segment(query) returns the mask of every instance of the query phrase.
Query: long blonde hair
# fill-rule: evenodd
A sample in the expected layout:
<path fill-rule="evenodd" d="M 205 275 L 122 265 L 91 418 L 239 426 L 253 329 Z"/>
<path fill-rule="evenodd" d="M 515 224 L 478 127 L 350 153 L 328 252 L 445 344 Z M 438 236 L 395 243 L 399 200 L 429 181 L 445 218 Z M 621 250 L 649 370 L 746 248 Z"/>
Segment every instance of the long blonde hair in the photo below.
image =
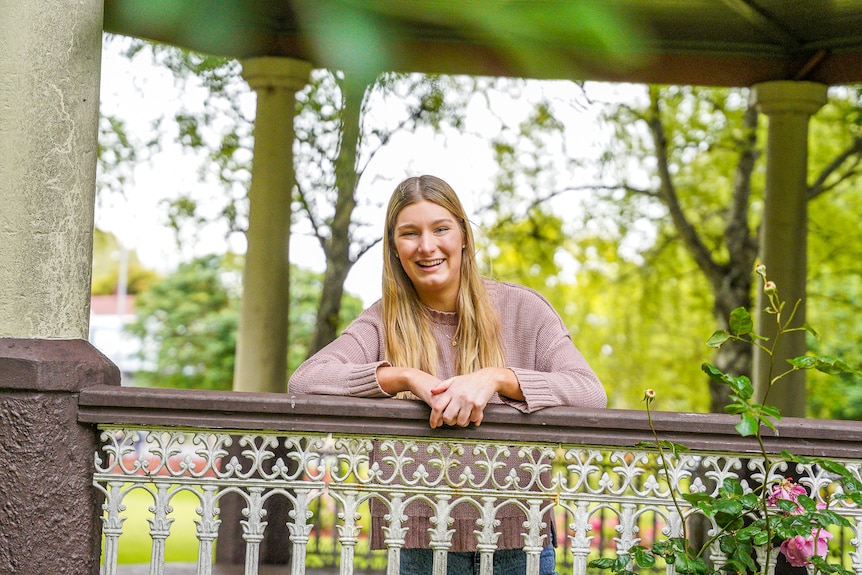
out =
<path fill-rule="evenodd" d="M 485 367 L 505 367 L 500 330 L 500 319 L 488 296 L 482 277 L 478 270 L 474 255 L 475 247 L 472 231 L 461 203 L 453 189 L 445 181 L 433 176 L 425 175 L 406 179 L 398 185 L 390 198 L 385 218 L 382 312 L 385 334 L 386 359 L 394 366 L 416 368 L 436 376 L 438 351 L 431 325 L 428 308 L 422 303 L 412 283 L 398 259 L 394 239 L 394 229 L 399 214 L 407 206 L 423 200 L 432 202 L 450 211 L 460 224 L 465 247 L 462 251 L 460 274 L 461 281 L 456 306 L 458 317 L 456 336 L 459 341 L 456 369 L 459 374 L 471 373 Z"/>

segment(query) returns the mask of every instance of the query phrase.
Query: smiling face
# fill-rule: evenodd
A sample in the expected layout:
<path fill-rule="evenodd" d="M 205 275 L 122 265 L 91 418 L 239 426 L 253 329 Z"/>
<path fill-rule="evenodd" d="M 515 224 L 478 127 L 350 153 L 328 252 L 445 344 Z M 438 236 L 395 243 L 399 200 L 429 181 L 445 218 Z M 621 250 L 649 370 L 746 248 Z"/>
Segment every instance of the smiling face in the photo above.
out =
<path fill-rule="evenodd" d="M 395 223 L 393 237 L 394 247 L 400 263 L 423 304 L 440 311 L 455 311 L 461 276 L 462 252 L 465 240 L 458 220 L 449 210 L 433 202 L 423 200 L 405 206 L 398 215 Z"/>

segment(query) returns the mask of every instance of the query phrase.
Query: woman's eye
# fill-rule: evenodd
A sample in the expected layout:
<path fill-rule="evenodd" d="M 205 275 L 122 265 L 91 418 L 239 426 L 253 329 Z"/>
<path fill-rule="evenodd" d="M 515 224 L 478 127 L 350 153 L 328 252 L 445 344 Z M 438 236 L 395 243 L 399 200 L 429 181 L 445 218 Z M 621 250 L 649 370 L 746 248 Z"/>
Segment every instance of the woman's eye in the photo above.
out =
<path fill-rule="evenodd" d="M 449 230 L 449 228 L 447 227 L 440 227 L 435 230 L 436 233 L 443 233 Z"/>

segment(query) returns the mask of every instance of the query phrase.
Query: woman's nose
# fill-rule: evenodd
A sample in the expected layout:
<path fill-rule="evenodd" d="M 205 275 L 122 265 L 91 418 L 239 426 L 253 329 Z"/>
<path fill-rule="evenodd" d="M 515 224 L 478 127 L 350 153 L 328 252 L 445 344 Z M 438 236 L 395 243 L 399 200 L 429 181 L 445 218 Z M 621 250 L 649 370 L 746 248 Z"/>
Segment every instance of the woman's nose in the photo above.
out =
<path fill-rule="evenodd" d="M 434 237 L 430 234 L 424 233 L 420 236 L 418 249 L 424 253 L 430 253 L 434 248 Z"/>

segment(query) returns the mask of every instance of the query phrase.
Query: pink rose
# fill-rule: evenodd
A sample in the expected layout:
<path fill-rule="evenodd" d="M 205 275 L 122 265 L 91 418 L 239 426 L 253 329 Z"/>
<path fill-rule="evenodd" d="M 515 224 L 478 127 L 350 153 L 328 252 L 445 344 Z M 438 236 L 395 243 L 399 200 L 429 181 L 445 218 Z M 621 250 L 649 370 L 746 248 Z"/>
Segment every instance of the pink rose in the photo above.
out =
<path fill-rule="evenodd" d="M 810 565 L 810 559 L 815 555 L 825 559 L 827 553 L 828 541 L 833 537 L 831 533 L 822 528 L 815 528 L 809 537 L 796 536 L 783 542 L 780 547 L 780 552 L 784 554 L 790 564 L 795 567 L 804 567 Z"/>
<path fill-rule="evenodd" d="M 797 513 L 803 511 L 798 504 L 798 499 L 799 495 L 805 495 L 806 491 L 804 487 L 786 479 L 782 479 L 781 482 L 773 486 L 771 493 L 766 500 L 769 505 L 777 505 L 778 500 L 785 500 L 797 503 Z"/>

